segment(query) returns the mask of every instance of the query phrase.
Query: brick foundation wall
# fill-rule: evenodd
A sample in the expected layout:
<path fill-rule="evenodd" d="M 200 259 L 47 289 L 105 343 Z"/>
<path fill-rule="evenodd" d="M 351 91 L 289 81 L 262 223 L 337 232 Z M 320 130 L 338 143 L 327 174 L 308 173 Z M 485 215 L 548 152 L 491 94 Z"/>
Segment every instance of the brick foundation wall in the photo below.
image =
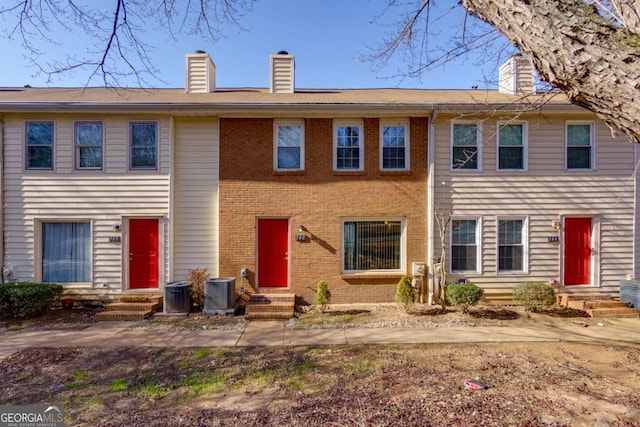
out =
<path fill-rule="evenodd" d="M 268 289 L 260 288 L 260 292 L 292 292 L 307 302 L 312 302 L 316 283 L 320 280 L 327 280 L 333 303 L 376 302 L 393 302 L 396 285 L 402 275 L 342 275 L 341 270 L 341 219 L 347 217 L 378 218 L 403 217 L 406 225 L 406 272 L 411 274 L 411 261 L 426 261 L 427 231 L 426 215 L 427 193 L 427 117 L 410 118 L 410 152 L 411 170 L 407 172 L 380 172 L 379 167 L 379 119 L 364 118 L 364 172 L 333 172 L 333 120 L 328 118 L 305 119 L 305 170 L 300 172 L 277 172 L 273 170 L 273 119 L 220 119 L 220 275 L 238 277 L 237 284 L 256 292 L 256 218 L 289 218 L 289 246 L 289 288 Z M 294 239 L 300 224 L 304 225 L 308 239 L 303 243 Z M 248 268 L 249 274 L 245 280 L 239 277 L 242 266 Z"/>

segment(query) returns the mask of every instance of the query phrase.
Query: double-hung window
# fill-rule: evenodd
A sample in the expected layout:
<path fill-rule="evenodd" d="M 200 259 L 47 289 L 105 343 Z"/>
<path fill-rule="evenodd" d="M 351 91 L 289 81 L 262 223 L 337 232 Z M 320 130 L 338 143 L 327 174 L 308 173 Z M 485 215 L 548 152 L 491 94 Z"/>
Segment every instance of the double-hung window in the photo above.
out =
<path fill-rule="evenodd" d="M 98 170 L 102 169 L 103 161 L 103 124 L 100 122 L 75 122 L 76 169 L 83 170 L 87 169 L 94 170 Z"/>
<path fill-rule="evenodd" d="M 566 127 L 566 169 L 580 169 L 585 170 L 594 169 L 594 126 L 593 122 L 567 122 Z"/>
<path fill-rule="evenodd" d="M 481 125 L 479 122 L 453 122 L 451 130 L 452 140 L 452 159 L 451 168 L 455 170 L 481 170 L 482 152 L 482 142 L 481 138 L 482 134 Z"/>
<path fill-rule="evenodd" d="M 402 272 L 404 263 L 404 219 L 381 219 L 359 220 L 343 220 L 343 273 L 376 271 L 383 272 Z"/>
<path fill-rule="evenodd" d="M 451 221 L 451 271 L 478 271 L 479 257 L 479 247 L 478 240 L 480 219 L 455 219 Z"/>
<path fill-rule="evenodd" d="M 334 170 L 339 171 L 359 171 L 363 170 L 364 164 L 363 135 L 363 127 L 362 123 L 356 122 L 336 122 L 334 126 Z"/>
<path fill-rule="evenodd" d="M 498 272 L 513 272 L 511 271 L 524 272 L 527 270 L 526 249 L 525 241 L 527 233 L 527 223 L 526 219 L 498 219 L 497 223 L 498 229 Z"/>
<path fill-rule="evenodd" d="M 25 143 L 26 169 L 43 170 L 53 170 L 54 123 L 49 121 L 30 121 L 25 123 Z"/>
<path fill-rule="evenodd" d="M 288 170 L 304 170 L 304 122 L 300 121 L 293 122 L 274 122 L 274 156 L 275 170 L 287 171 Z"/>
<path fill-rule="evenodd" d="M 381 122 L 380 127 L 380 170 L 409 170 L 409 126 L 405 123 L 389 123 Z"/>
<path fill-rule="evenodd" d="M 498 129 L 497 141 L 498 149 L 498 170 L 527 170 L 527 127 L 525 122 L 516 122 L 502 123 L 498 122 Z"/>
<path fill-rule="evenodd" d="M 91 240 L 90 221 L 84 222 L 41 222 L 41 231 L 41 257 L 41 276 L 43 282 L 56 283 L 90 282 L 91 260 Z"/>
<path fill-rule="evenodd" d="M 157 169 L 158 153 L 158 147 L 157 122 L 131 122 L 129 132 L 130 144 L 130 169 Z"/>

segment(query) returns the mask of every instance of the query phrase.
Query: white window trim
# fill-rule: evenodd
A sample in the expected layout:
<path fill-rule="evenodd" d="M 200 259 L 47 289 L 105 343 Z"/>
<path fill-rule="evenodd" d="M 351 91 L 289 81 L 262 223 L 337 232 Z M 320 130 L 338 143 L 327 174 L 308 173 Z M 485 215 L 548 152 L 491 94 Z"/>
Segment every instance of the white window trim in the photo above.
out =
<path fill-rule="evenodd" d="M 273 147 L 273 165 L 274 171 L 303 171 L 305 168 L 305 131 L 304 120 L 297 120 L 274 120 L 273 127 L 273 136 L 274 140 Z M 281 126 L 300 126 L 301 130 L 300 147 L 300 168 L 278 168 L 278 128 Z"/>
<path fill-rule="evenodd" d="M 131 120 L 128 122 L 127 135 L 127 147 L 128 169 L 130 171 L 158 171 L 160 168 L 160 124 L 158 120 Z M 132 137 L 131 132 L 132 125 L 137 124 L 152 124 L 152 123 L 156 125 L 156 136 L 155 140 L 156 146 L 156 163 L 155 167 L 132 167 L 132 154 L 131 147 L 132 142 L 131 137 Z"/>
<path fill-rule="evenodd" d="M 57 124 L 55 120 L 24 120 L 22 128 L 24 133 L 23 136 L 23 146 L 24 160 L 23 165 L 24 171 L 45 171 L 47 172 L 56 170 L 56 140 Z M 52 144 L 52 164 L 51 168 L 28 167 L 27 132 L 26 127 L 28 123 L 50 123 L 53 125 Z"/>
<path fill-rule="evenodd" d="M 410 170 L 410 129 L 409 120 L 397 120 L 393 121 L 387 120 L 380 120 L 379 129 L 379 167 L 380 171 L 406 171 Z M 404 146 L 405 152 L 405 168 L 384 168 L 383 164 L 384 140 L 384 135 L 383 131 L 384 127 L 392 127 L 404 127 L 405 131 L 405 142 Z"/>
<path fill-rule="evenodd" d="M 364 155 L 365 152 L 364 147 L 365 142 L 364 139 L 364 125 L 362 120 L 334 120 L 333 125 L 333 168 L 334 172 L 360 172 L 364 170 L 364 164 L 365 160 Z M 344 126 L 359 127 L 359 169 L 337 169 L 337 131 L 338 127 L 346 127 Z"/>
<path fill-rule="evenodd" d="M 567 172 L 573 172 L 596 171 L 596 148 L 595 127 L 596 125 L 594 121 L 580 120 L 569 120 L 565 122 L 565 134 L 564 167 Z M 590 149 L 590 160 L 591 168 L 567 168 L 568 154 L 568 126 L 571 125 L 586 125 L 586 124 L 590 125 Z"/>
<path fill-rule="evenodd" d="M 451 223 L 456 220 L 476 220 L 476 270 L 453 270 L 452 267 L 452 226 L 449 226 L 449 230 L 448 263 L 448 267 L 451 274 L 477 273 L 482 275 L 482 230 L 483 226 L 482 221 L 482 217 L 476 216 L 453 216 L 451 219 Z"/>
<path fill-rule="evenodd" d="M 42 269 L 43 245 L 42 228 L 44 223 L 88 223 L 90 228 L 90 252 L 89 256 L 91 260 L 93 260 L 94 244 L 95 239 L 94 222 L 92 218 L 81 217 L 77 218 L 71 218 L 67 217 L 63 218 L 54 218 L 45 217 L 41 218 L 34 218 L 34 272 L 33 276 L 36 283 L 42 283 Z M 92 283 L 94 271 L 94 263 L 92 262 L 90 266 L 89 274 L 90 280 L 89 282 L 67 282 L 62 285 L 64 286 L 85 285 L 91 285 Z"/>
<path fill-rule="evenodd" d="M 496 274 L 503 275 L 520 275 L 529 273 L 529 216 L 496 216 L 495 228 L 496 232 L 495 240 L 496 246 L 495 250 L 496 256 L 496 263 L 495 268 Z M 507 270 L 501 271 L 499 268 L 499 249 L 500 245 L 499 240 L 499 220 L 523 220 L 522 230 L 523 262 L 523 270 Z"/>
<path fill-rule="evenodd" d="M 370 274 L 374 275 L 387 274 L 393 275 L 406 273 L 406 258 L 407 254 L 406 239 L 406 218 L 402 217 L 346 217 L 341 219 L 340 237 L 341 237 L 340 243 L 341 247 L 340 252 L 340 270 L 342 274 L 354 274 L 363 275 Z M 401 225 L 400 252 L 400 269 L 390 270 L 344 270 L 345 261 L 344 257 L 345 253 L 344 246 L 344 224 L 349 221 L 360 222 L 387 221 L 400 221 Z"/>
<path fill-rule="evenodd" d="M 520 120 L 521 121 L 498 121 L 496 129 L 496 171 L 501 172 L 528 172 L 528 122 Z M 523 169 L 502 169 L 499 167 L 500 153 L 500 128 L 506 125 L 522 125 L 522 129 L 523 165 Z"/>
<path fill-rule="evenodd" d="M 449 161 L 450 172 L 451 171 L 466 173 L 481 172 L 482 170 L 482 160 L 483 136 L 482 121 L 472 120 L 452 120 L 450 126 L 450 138 Z M 476 124 L 477 128 L 476 137 L 476 142 L 478 150 L 477 153 L 477 159 L 478 169 L 472 169 L 454 168 L 453 165 L 454 132 L 454 124 Z"/>
<path fill-rule="evenodd" d="M 74 121 L 73 125 L 73 129 L 74 165 L 74 170 L 79 171 L 100 171 L 104 169 L 105 156 L 105 146 L 104 142 L 105 138 L 105 127 L 103 121 L 95 120 L 84 120 L 80 121 Z M 97 167 L 80 167 L 79 163 L 80 161 L 79 150 L 80 146 L 77 145 L 77 124 L 100 124 L 102 127 L 102 136 L 101 141 L 102 159 L 101 166 L 96 168 Z"/>

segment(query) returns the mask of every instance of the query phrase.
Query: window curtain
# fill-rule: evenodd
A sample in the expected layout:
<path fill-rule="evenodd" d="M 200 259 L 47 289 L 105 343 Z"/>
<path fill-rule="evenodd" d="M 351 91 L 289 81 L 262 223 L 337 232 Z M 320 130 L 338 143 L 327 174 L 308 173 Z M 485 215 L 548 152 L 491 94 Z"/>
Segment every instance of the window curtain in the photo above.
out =
<path fill-rule="evenodd" d="M 42 230 L 43 251 L 42 264 L 42 282 L 62 283 L 77 282 L 90 282 L 90 223 L 43 223 Z"/>

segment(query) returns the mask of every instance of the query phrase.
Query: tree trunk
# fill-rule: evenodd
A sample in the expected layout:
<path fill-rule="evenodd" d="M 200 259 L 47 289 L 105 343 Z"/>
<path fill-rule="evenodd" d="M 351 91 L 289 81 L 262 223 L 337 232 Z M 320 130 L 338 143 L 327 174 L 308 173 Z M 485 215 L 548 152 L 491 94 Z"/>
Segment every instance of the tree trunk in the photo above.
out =
<path fill-rule="evenodd" d="M 594 6 L 580 0 L 461 0 L 467 11 L 492 25 L 504 35 L 524 54 L 531 57 L 542 79 L 564 92 L 572 103 L 593 111 L 611 126 L 625 133 L 632 142 L 640 142 L 640 36 L 638 32 L 638 21 L 630 18 L 625 22 L 628 26 L 617 25 L 600 16 Z M 621 12 L 622 20 L 627 16 L 634 16 L 633 12 L 640 12 L 639 1 L 625 3 L 626 9 Z"/>

